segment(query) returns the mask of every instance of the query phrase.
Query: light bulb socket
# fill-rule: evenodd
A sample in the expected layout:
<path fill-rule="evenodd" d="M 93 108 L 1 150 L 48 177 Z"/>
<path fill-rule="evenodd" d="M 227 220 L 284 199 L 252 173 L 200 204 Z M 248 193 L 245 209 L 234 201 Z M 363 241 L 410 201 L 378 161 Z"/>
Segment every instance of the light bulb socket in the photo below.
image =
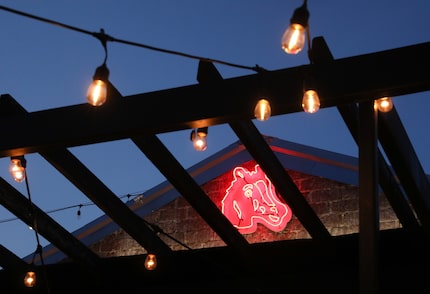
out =
<path fill-rule="evenodd" d="M 107 83 L 109 75 L 109 70 L 104 62 L 102 65 L 97 68 L 93 77 L 93 80 L 99 80 L 103 81 Z"/>
<path fill-rule="evenodd" d="M 313 75 L 312 74 L 308 74 L 304 77 L 303 82 L 303 93 L 307 91 L 308 90 L 316 90 L 317 88 L 316 81 Z"/>
<path fill-rule="evenodd" d="M 190 140 L 193 142 L 197 135 L 198 136 L 202 138 L 203 138 L 207 137 L 208 131 L 208 127 L 205 127 L 201 128 L 193 129 L 190 134 Z"/>
<path fill-rule="evenodd" d="M 26 168 L 26 160 L 24 156 L 25 155 L 20 155 L 18 156 L 11 156 L 10 159 L 13 160 L 19 160 L 21 166 L 25 168 Z"/>
<path fill-rule="evenodd" d="M 290 21 L 291 24 L 299 24 L 306 28 L 308 27 L 308 22 L 310 14 L 307 8 L 307 5 L 305 0 L 301 7 L 299 7 L 295 9 L 291 18 Z"/>
<path fill-rule="evenodd" d="M 204 127 L 202 128 L 198 128 L 197 130 L 197 134 L 201 137 L 206 137 L 208 133 L 208 127 Z"/>
<path fill-rule="evenodd" d="M 191 132 L 190 136 L 190 140 L 191 140 L 195 150 L 199 151 L 203 151 L 206 150 L 207 146 L 207 139 L 206 141 L 207 133 L 207 127 L 205 127 L 203 128 L 193 129 Z"/>

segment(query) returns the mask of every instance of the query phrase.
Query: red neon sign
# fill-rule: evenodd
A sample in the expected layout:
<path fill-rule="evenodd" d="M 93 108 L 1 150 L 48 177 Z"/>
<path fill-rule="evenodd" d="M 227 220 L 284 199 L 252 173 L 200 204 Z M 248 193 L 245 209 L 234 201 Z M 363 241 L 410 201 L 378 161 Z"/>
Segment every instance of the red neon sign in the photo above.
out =
<path fill-rule="evenodd" d="M 236 167 L 233 171 L 233 179 L 230 186 L 226 189 L 226 193 L 222 201 L 222 212 L 239 231 L 242 234 L 254 233 L 257 228 L 258 223 L 264 225 L 272 231 L 279 232 L 283 230 L 292 217 L 292 212 L 288 205 L 280 201 L 274 187 L 258 164 L 256 164 L 253 172 L 243 167 Z"/>

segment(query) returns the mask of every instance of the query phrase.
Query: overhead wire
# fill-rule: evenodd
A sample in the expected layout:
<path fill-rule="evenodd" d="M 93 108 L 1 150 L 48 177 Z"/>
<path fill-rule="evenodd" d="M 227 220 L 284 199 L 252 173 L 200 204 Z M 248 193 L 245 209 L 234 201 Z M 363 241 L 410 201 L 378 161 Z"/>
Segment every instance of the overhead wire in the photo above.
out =
<path fill-rule="evenodd" d="M 66 210 L 78 208 L 79 209 L 83 207 L 89 206 L 93 206 L 96 204 L 92 202 L 87 202 L 85 203 L 81 203 L 67 206 L 54 209 L 45 211 L 46 214 L 50 214 Z M 134 200 L 141 196 L 145 196 L 141 192 L 137 192 L 138 193 L 127 194 L 119 197 L 117 197 L 121 199 L 126 198 L 128 202 L 132 196 Z M 3 223 L 11 222 L 12 221 L 19 220 L 19 218 L 17 217 L 10 217 L 12 218 L 8 218 L 0 220 L 0 224 Z"/>
<path fill-rule="evenodd" d="M 114 37 L 104 33 L 104 30 L 102 29 L 98 32 L 94 32 L 66 24 L 56 21 L 31 14 L 0 5 L 0 9 L 6 11 L 22 16 L 26 17 L 71 30 L 85 34 L 90 35 L 100 40 L 105 48 L 105 46 L 107 41 L 120 43 L 133 46 L 147 49 L 160 52 L 184 57 L 194 59 L 201 61 L 211 62 L 233 67 L 250 70 L 260 73 L 268 71 L 258 65 L 252 66 L 247 66 L 233 63 L 217 59 L 208 58 L 181 52 L 157 47 L 128 40 L 120 39 Z"/>

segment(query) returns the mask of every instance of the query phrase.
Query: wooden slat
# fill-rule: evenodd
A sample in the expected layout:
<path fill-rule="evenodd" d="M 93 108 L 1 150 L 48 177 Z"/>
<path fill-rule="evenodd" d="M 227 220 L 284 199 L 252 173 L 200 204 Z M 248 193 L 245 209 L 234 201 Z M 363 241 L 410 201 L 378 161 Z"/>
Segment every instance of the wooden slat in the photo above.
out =
<path fill-rule="evenodd" d="M 65 254 L 77 262 L 85 264 L 91 268 L 97 269 L 100 261 L 99 257 L 60 225 L 34 204 L 31 206 L 29 200 L 2 178 L 0 178 L 0 204 L 10 211 L 29 226 L 34 227 L 34 217 L 36 220 L 38 233 L 40 234 Z M 37 244 L 35 239 L 35 250 Z"/>
<path fill-rule="evenodd" d="M 28 268 L 28 264 L 26 262 L 2 245 L 0 243 L 0 266 L 4 269 L 17 272 L 23 272 Z"/>
<path fill-rule="evenodd" d="M 40 154 L 91 200 L 138 243 L 148 251 L 155 253 L 168 255 L 172 250 L 158 237 L 154 231 L 150 229 L 144 221 L 128 207 L 103 183 L 69 151 L 63 149 L 40 152 Z"/>
<path fill-rule="evenodd" d="M 377 152 L 378 173 L 379 183 L 384 193 L 402 225 L 404 227 L 412 231 L 415 231 L 419 229 L 420 225 L 408 201 L 407 196 L 392 171 L 378 147 Z M 357 104 L 353 103 L 351 104 L 345 104 L 337 106 L 339 112 L 350 132 L 358 146 L 358 137 L 359 117 Z M 313 56 L 313 62 L 316 64 L 322 64 L 332 62 L 334 59 L 324 39 L 319 37 L 313 39 L 312 47 L 315 54 Z"/>
<path fill-rule="evenodd" d="M 125 231 L 141 245 L 147 250 L 155 253 L 164 254 L 170 253 L 171 249 L 158 237 L 156 233 L 147 226 L 145 222 L 130 209 L 105 185 L 85 166 L 70 152 L 66 149 L 54 148 L 46 151 L 39 153 L 72 183 L 80 190 Z M 8 99 L 0 101 L 2 108 L 2 117 L 15 118 L 25 114 L 26 110 L 15 101 L 12 97 L 8 97 Z"/>
<path fill-rule="evenodd" d="M 258 97 L 257 93 L 265 92 L 270 97 L 273 108 L 273 116 L 301 111 L 302 80 L 305 74 L 312 69 L 316 76 L 322 99 L 321 108 L 375 99 L 373 97 L 396 96 L 430 90 L 430 80 L 424 74 L 430 67 L 430 42 L 400 48 L 335 60 L 323 65 L 308 65 L 273 71 L 269 71 L 263 75 L 257 74 L 227 79 L 210 86 L 194 85 L 127 96 L 119 101 L 95 108 L 87 104 L 82 104 L 34 112 L 14 121 L 0 118 L 0 132 L 9 138 L 0 142 L 0 157 L 36 152 L 42 149 L 55 146 L 67 147 L 83 145 L 186 129 L 228 123 L 231 119 L 253 119 L 253 108 Z M 201 107 L 203 98 L 205 107 Z"/>
<path fill-rule="evenodd" d="M 406 192 L 411 203 L 425 231 L 430 235 L 430 183 L 416 154 L 412 144 L 395 108 L 388 112 L 379 114 L 379 138 L 385 152 Z"/>
<path fill-rule="evenodd" d="M 248 243 L 246 240 L 223 214 L 201 188 L 175 158 L 159 139 L 155 136 L 137 137 L 131 139 L 138 147 L 187 201 L 206 222 L 221 238 L 227 245 L 235 249 L 238 255 L 246 259 L 249 258 L 248 251 Z"/>
<path fill-rule="evenodd" d="M 405 228 L 412 231 L 419 230 L 421 226 L 416 217 L 414 212 L 411 208 L 408 197 L 404 191 L 400 182 L 395 175 L 382 154 L 378 147 L 377 153 L 378 167 L 379 165 L 378 173 L 379 183 L 385 196 L 389 202 L 401 224 Z M 358 114 L 358 108 L 354 103 L 349 105 L 339 106 L 338 109 L 342 116 L 356 142 L 358 143 L 358 119 L 354 119 Z"/>

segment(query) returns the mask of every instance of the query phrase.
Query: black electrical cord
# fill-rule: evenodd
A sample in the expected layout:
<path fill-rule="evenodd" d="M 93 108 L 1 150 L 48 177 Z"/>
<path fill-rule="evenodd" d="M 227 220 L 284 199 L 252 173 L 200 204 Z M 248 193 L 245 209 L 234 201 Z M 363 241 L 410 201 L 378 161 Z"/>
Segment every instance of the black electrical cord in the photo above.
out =
<path fill-rule="evenodd" d="M 28 196 L 30 208 L 30 216 L 32 219 L 32 227 L 35 233 L 36 240 L 37 242 L 37 246 L 35 251 L 33 255 L 32 264 L 34 264 L 34 260 L 36 255 L 39 255 L 41 263 L 41 265 L 45 279 L 46 286 L 47 292 L 48 294 L 50 293 L 50 289 L 45 265 L 43 257 L 42 247 L 40 243 L 39 232 L 38 234 L 37 218 L 35 214 L 33 203 L 31 197 L 27 173 L 25 168 L 24 170 L 25 176 L 25 180 L 26 188 Z"/>
<path fill-rule="evenodd" d="M 115 38 L 109 35 L 105 34 L 103 29 L 99 32 L 93 32 L 59 22 L 20 11 L 3 6 L 0 6 L 0 9 L 16 14 L 37 20 L 64 28 L 82 33 L 93 36 L 101 41 L 105 50 L 106 51 L 106 43 L 110 41 L 143 48 L 156 51 L 180 56 L 197 60 L 221 64 L 233 67 L 245 69 L 254 71 L 258 73 L 265 72 L 267 70 L 257 65 L 253 66 L 254 67 L 241 65 L 224 61 L 215 59 L 207 58 L 171 50 L 165 49 L 160 48 L 148 45 L 126 40 L 120 39 Z M 106 53 L 105 60 L 106 62 L 107 55 L 107 51 Z"/>

